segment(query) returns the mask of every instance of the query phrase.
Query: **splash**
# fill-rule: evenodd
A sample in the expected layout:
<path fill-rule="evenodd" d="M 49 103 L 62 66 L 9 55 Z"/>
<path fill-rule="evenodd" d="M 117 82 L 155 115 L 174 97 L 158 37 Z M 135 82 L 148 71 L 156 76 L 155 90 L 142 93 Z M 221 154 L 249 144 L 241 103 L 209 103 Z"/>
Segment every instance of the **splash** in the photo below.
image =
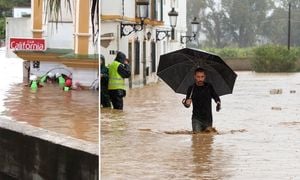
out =
<path fill-rule="evenodd" d="M 194 133 L 193 131 L 186 130 L 170 131 L 166 131 L 163 133 L 168 134 L 174 134 L 174 135 L 178 134 L 176 135 L 181 134 L 185 135 L 198 134 L 219 134 L 219 133 L 215 128 L 211 127 L 208 128 L 202 132 L 198 133 Z"/>
<path fill-rule="evenodd" d="M 300 125 L 300 121 L 294 121 L 290 122 L 283 122 L 279 123 L 280 125 L 289 126 L 299 126 Z"/>

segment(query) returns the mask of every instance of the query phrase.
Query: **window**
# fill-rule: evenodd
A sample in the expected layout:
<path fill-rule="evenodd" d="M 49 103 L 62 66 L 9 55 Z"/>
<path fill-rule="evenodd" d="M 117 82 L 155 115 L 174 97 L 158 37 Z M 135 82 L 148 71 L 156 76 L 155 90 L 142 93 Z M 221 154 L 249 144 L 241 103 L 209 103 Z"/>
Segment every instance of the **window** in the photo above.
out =
<path fill-rule="evenodd" d="M 132 73 L 132 62 L 133 64 L 132 59 L 132 42 L 129 42 L 128 45 L 128 55 L 129 63 L 131 70 Z M 129 81 L 129 88 L 132 88 L 132 76 L 130 76 Z"/>
<path fill-rule="evenodd" d="M 163 0 L 151 0 L 151 19 L 159 21 L 163 21 Z"/>
<path fill-rule="evenodd" d="M 139 40 L 135 40 L 134 45 L 135 45 L 134 49 L 135 47 L 135 53 L 134 51 L 135 59 L 135 63 L 134 74 L 136 75 L 140 74 L 140 44 Z"/>
<path fill-rule="evenodd" d="M 151 68 L 152 72 L 156 72 L 156 45 L 155 41 L 152 41 L 151 44 Z"/>
<path fill-rule="evenodd" d="M 143 84 L 146 85 L 146 78 L 147 74 L 146 63 L 146 41 L 143 41 Z"/>

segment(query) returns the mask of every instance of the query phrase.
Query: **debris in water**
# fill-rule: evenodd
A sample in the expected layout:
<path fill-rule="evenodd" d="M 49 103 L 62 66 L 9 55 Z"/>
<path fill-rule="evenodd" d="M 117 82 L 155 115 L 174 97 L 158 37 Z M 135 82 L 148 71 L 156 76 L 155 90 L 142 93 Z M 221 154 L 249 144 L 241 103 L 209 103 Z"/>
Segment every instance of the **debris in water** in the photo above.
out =
<path fill-rule="evenodd" d="M 209 127 L 202 133 L 217 133 L 218 135 L 218 131 L 213 127 Z"/>
<path fill-rule="evenodd" d="M 242 133 L 243 132 L 247 132 L 247 130 L 245 129 L 242 129 L 238 130 L 231 130 L 230 133 L 233 134 L 238 132 Z"/>
<path fill-rule="evenodd" d="M 138 130 L 142 131 L 146 131 L 149 132 L 153 130 L 150 129 L 138 129 Z"/>
<path fill-rule="evenodd" d="M 283 90 L 282 92 L 282 89 L 271 89 L 270 92 L 270 94 L 282 94 Z"/>
<path fill-rule="evenodd" d="M 296 126 L 300 125 L 300 121 L 294 121 L 290 122 L 283 122 L 279 123 L 282 125 L 289 126 Z"/>
<path fill-rule="evenodd" d="M 280 107 L 273 107 L 270 109 L 274 110 L 278 110 L 279 111 L 283 109 Z"/>
<path fill-rule="evenodd" d="M 172 131 L 166 131 L 163 133 L 168 134 L 182 134 L 186 135 L 195 134 L 219 134 L 217 130 L 215 128 L 211 127 L 208 128 L 202 132 L 198 133 L 194 133 L 193 131 L 184 130 Z"/>
<path fill-rule="evenodd" d="M 166 131 L 163 133 L 168 134 L 193 134 L 193 132 L 192 131 L 184 130 L 180 130 L 176 131 Z"/>

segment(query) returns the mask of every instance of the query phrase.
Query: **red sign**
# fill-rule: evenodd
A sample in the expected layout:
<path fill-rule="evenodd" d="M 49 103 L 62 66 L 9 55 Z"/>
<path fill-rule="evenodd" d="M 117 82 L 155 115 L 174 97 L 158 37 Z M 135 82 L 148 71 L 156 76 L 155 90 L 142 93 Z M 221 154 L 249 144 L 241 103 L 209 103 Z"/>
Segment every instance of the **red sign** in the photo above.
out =
<path fill-rule="evenodd" d="M 29 38 L 10 38 L 10 42 L 9 40 L 10 45 L 9 45 L 11 50 L 12 49 L 16 51 L 45 51 L 46 49 L 45 43 L 45 39 Z"/>

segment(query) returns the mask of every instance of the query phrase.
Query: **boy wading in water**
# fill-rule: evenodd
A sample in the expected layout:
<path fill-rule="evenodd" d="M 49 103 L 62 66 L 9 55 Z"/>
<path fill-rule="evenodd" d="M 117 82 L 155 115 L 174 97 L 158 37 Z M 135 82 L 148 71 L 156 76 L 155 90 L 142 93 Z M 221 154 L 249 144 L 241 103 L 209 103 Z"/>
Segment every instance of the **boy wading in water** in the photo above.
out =
<path fill-rule="evenodd" d="M 216 109 L 217 113 L 221 108 L 221 102 L 219 97 L 216 93 L 212 85 L 208 83 L 205 82 L 206 74 L 205 75 L 205 70 L 201 68 L 197 68 L 195 71 L 194 75 L 195 83 L 188 88 L 186 97 L 182 102 L 186 108 L 190 107 L 191 103 L 193 103 L 192 125 L 193 133 L 197 133 L 205 131 L 210 131 L 214 130 L 215 131 L 212 127 L 213 119 L 212 121 L 212 116 L 211 99 L 215 99 L 214 100 L 217 104 Z"/>

